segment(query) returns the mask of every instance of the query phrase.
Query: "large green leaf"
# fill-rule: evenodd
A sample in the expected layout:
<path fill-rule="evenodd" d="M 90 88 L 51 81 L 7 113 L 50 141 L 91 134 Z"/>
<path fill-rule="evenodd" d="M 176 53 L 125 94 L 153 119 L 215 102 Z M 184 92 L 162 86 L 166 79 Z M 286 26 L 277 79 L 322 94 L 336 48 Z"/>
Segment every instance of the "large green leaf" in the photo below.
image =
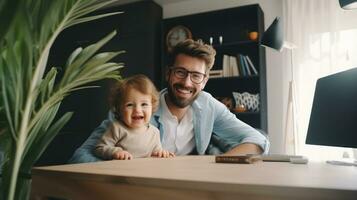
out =
<path fill-rule="evenodd" d="M 22 3 L 21 0 L 12 0 L 10 1 L 1 1 L 0 4 L 0 25 L 1 23 L 0 30 L 0 49 L 2 48 L 3 44 L 3 39 L 7 32 L 17 12 L 18 6 Z"/>
<path fill-rule="evenodd" d="M 31 169 L 31 168 L 39 158 L 50 143 L 53 139 L 63 127 L 70 119 L 73 113 L 67 113 L 64 115 L 51 126 L 48 130 L 44 131 L 40 138 L 38 136 L 37 140 L 32 143 L 28 152 L 25 157 L 21 167 L 24 171 L 27 171 Z"/>
<path fill-rule="evenodd" d="M 70 58 L 72 62 L 67 62 L 71 65 L 67 65 L 64 77 L 61 81 L 60 87 L 67 83 L 74 80 L 74 79 L 78 74 L 81 70 L 79 67 L 89 60 L 94 54 L 96 52 L 105 44 L 116 35 L 116 31 L 113 31 L 113 32 L 109 34 L 105 37 L 96 43 L 91 45 L 90 45 L 83 50 L 79 52 L 77 50 L 73 52 Z"/>

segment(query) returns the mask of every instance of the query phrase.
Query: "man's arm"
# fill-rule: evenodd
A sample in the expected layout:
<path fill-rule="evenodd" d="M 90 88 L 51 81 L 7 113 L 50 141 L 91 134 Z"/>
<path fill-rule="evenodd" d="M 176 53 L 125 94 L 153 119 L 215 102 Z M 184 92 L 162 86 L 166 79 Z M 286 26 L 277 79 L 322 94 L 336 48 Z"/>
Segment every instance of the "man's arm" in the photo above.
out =
<path fill-rule="evenodd" d="M 249 143 L 243 143 L 238 145 L 232 149 L 225 153 L 223 154 L 225 155 L 229 155 L 246 154 L 262 154 L 263 152 L 262 148 L 259 146 L 255 144 Z"/>
<path fill-rule="evenodd" d="M 100 126 L 96 128 L 82 145 L 76 150 L 71 158 L 68 162 L 71 163 L 83 163 L 100 161 L 103 160 L 95 156 L 93 151 L 94 151 L 96 145 L 99 140 L 106 131 L 113 120 L 114 118 L 112 113 L 110 112 L 107 119 L 102 122 Z"/>
<path fill-rule="evenodd" d="M 213 130 L 215 139 L 220 143 L 220 146 L 223 146 L 222 150 L 228 154 L 247 154 L 268 153 L 269 148 L 270 144 L 267 137 L 254 128 L 237 119 L 235 115 L 228 110 L 224 105 L 219 102 L 217 102 L 215 106 L 217 113 L 215 122 Z"/>

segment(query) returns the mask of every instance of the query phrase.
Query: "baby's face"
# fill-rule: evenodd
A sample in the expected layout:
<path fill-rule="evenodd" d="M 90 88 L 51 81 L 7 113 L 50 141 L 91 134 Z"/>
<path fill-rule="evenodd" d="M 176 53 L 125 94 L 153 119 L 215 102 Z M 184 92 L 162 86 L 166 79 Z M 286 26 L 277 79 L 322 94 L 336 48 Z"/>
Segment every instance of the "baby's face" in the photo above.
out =
<path fill-rule="evenodd" d="M 146 127 L 150 120 L 152 113 L 152 96 L 149 94 L 144 94 L 135 89 L 130 89 L 127 94 L 127 96 L 123 104 L 121 111 L 121 118 L 124 123 L 130 128 L 139 129 L 137 128 L 142 128 Z"/>

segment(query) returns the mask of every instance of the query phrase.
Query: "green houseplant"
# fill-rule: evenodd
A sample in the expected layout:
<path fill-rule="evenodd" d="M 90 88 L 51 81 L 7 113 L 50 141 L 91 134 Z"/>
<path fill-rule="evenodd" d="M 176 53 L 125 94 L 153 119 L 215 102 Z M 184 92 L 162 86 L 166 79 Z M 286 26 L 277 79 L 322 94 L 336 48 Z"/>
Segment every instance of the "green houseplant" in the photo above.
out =
<path fill-rule="evenodd" d="M 55 118 L 61 102 L 70 92 L 89 87 L 87 83 L 107 78 L 120 79 L 119 70 L 123 65 L 118 63 L 108 61 L 122 52 L 113 52 L 95 53 L 117 33 L 112 32 L 100 41 L 83 49 L 79 48 L 74 51 L 68 59 L 61 80 L 56 80 L 57 69 L 53 67 L 45 74 L 49 51 L 54 41 L 61 31 L 71 26 L 84 22 L 119 13 L 111 13 L 92 16 L 88 14 L 114 1 L 82 0 L 5 0 L 0 3 L 0 125 L 0 150 L 4 156 L 1 164 L 0 199 L 28 199 L 31 186 L 30 176 L 32 167 L 55 136 L 70 118 L 73 113 L 68 113 Z"/>

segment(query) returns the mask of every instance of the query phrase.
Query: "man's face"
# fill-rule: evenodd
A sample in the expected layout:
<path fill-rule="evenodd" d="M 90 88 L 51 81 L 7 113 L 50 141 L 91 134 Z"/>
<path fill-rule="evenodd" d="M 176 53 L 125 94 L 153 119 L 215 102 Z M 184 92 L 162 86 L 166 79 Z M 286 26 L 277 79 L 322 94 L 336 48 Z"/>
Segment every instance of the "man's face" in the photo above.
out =
<path fill-rule="evenodd" d="M 191 104 L 198 96 L 198 95 L 204 87 L 208 79 L 205 75 L 206 69 L 205 63 L 203 60 L 183 54 L 178 54 L 175 60 L 174 66 L 169 70 L 167 74 L 168 88 L 168 96 L 171 102 L 176 106 L 180 108 L 184 108 Z M 204 76 L 201 82 L 197 81 L 197 79 L 200 79 L 200 76 Z M 182 75 L 188 72 L 187 76 Z"/>

